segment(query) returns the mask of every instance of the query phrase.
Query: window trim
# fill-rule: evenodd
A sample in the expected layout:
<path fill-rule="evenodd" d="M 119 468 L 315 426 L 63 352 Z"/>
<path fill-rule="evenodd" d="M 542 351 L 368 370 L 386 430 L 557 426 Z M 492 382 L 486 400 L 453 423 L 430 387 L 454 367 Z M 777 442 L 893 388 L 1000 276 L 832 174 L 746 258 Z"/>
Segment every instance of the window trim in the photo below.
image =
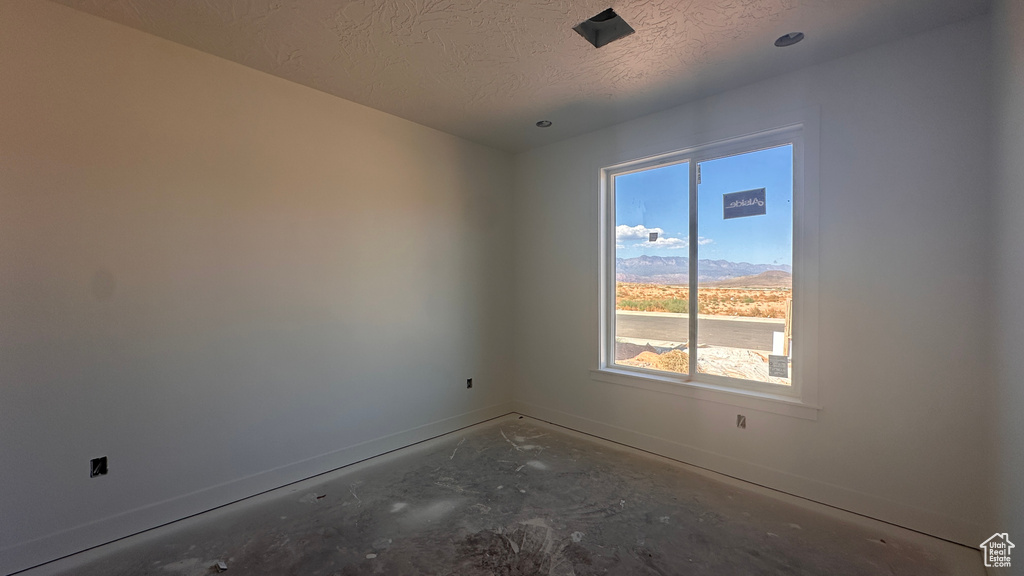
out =
<path fill-rule="evenodd" d="M 819 115 L 817 109 L 804 109 L 763 121 L 754 130 L 729 132 L 725 130 L 691 140 L 691 145 L 677 147 L 671 151 L 606 164 L 600 171 L 599 347 L 597 368 L 591 370 L 591 378 L 596 380 L 815 420 L 819 409 L 817 360 L 818 326 L 818 149 Z M 791 143 L 793 147 L 794 161 L 793 266 L 794 272 L 794 333 L 799 335 L 793 350 L 792 387 L 784 390 L 781 386 L 707 374 L 680 374 L 614 365 L 615 273 L 615 210 L 612 177 L 661 166 L 690 162 L 691 166 L 725 156 Z M 695 236 L 695 221 L 691 218 L 691 237 Z M 697 264 L 691 254 L 691 268 Z M 692 181 L 696 171 L 690 170 Z M 697 184 L 690 181 L 691 189 Z"/>

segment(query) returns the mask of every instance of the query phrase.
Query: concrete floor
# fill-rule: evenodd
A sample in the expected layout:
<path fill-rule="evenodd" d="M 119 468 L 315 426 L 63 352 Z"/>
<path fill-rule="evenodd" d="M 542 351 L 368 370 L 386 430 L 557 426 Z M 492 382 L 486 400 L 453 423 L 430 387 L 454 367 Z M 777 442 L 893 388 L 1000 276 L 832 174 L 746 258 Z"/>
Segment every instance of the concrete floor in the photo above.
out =
<path fill-rule="evenodd" d="M 216 573 L 215 563 L 226 561 L 229 574 L 244 575 L 521 575 L 578 576 L 600 574 L 645 575 L 956 575 L 985 574 L 977 551 L 791 497 L 513 414 L 37 568 L 29 574 L 192 576 Z"/>

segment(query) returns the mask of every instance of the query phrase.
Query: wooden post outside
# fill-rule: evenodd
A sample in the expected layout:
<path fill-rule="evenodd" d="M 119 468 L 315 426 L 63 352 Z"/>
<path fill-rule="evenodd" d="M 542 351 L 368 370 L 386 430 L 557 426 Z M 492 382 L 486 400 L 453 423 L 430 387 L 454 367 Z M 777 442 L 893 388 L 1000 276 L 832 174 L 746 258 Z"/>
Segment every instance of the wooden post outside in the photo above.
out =
<path fill-rule="evenodd" d="M 783 348 L 784 355 L 788 357 L 790 354 L 790 348 L 792 336 L 792 297 L 787 302 L 784 338 L 784 350 Z"/>

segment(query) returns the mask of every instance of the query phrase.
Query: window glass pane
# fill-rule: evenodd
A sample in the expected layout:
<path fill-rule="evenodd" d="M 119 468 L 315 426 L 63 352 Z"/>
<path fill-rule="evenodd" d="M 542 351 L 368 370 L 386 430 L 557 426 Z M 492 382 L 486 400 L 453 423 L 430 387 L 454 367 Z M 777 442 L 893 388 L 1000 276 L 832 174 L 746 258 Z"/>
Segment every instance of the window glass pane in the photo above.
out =
<path fill-rule="evenodd" d="M 697 372 L 791 386 L 791 347 L 793 200 L 793 146 L 786 145 L 702 162 L 698 190 L 698 305 Z"/>
<path fill-rule="evenodd" d="M 687 374 L 689 361 L 686 348 L 688 336 L 688 305 L 689 166 L 687 162 L 613 176 L 615 200 L 615 230 L 616 312 L 614 322 L 614 364 Z"/>

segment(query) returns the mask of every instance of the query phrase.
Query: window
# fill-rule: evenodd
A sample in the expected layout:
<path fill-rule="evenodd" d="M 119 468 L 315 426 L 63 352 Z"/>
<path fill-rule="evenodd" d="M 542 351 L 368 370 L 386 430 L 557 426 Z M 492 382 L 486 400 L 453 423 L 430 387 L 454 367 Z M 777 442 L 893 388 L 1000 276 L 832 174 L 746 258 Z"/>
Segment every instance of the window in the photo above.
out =
<path fill-rule="evenodd" d="M 602 248 L 602 342 L 599 372 L 631 377 L 632 381 L 650 381 L 807 403 L 809 398 L 801 362 L 810 358 L 803 350 L 813 348 L 802 329 L 810 323 L 800 317 L 811 309 L 800 299 L 813 290 L 814 282 L 799 282 L 803 274 L 816 275 L 815 265 L 803 267 L 812 251 L 803 249 L 798 239 L 809 240 L 812 219 L 799 208 L 805 199 L 803 126 L 799 125 L 615 165 L 602 170 L 603 215 Z"/>

